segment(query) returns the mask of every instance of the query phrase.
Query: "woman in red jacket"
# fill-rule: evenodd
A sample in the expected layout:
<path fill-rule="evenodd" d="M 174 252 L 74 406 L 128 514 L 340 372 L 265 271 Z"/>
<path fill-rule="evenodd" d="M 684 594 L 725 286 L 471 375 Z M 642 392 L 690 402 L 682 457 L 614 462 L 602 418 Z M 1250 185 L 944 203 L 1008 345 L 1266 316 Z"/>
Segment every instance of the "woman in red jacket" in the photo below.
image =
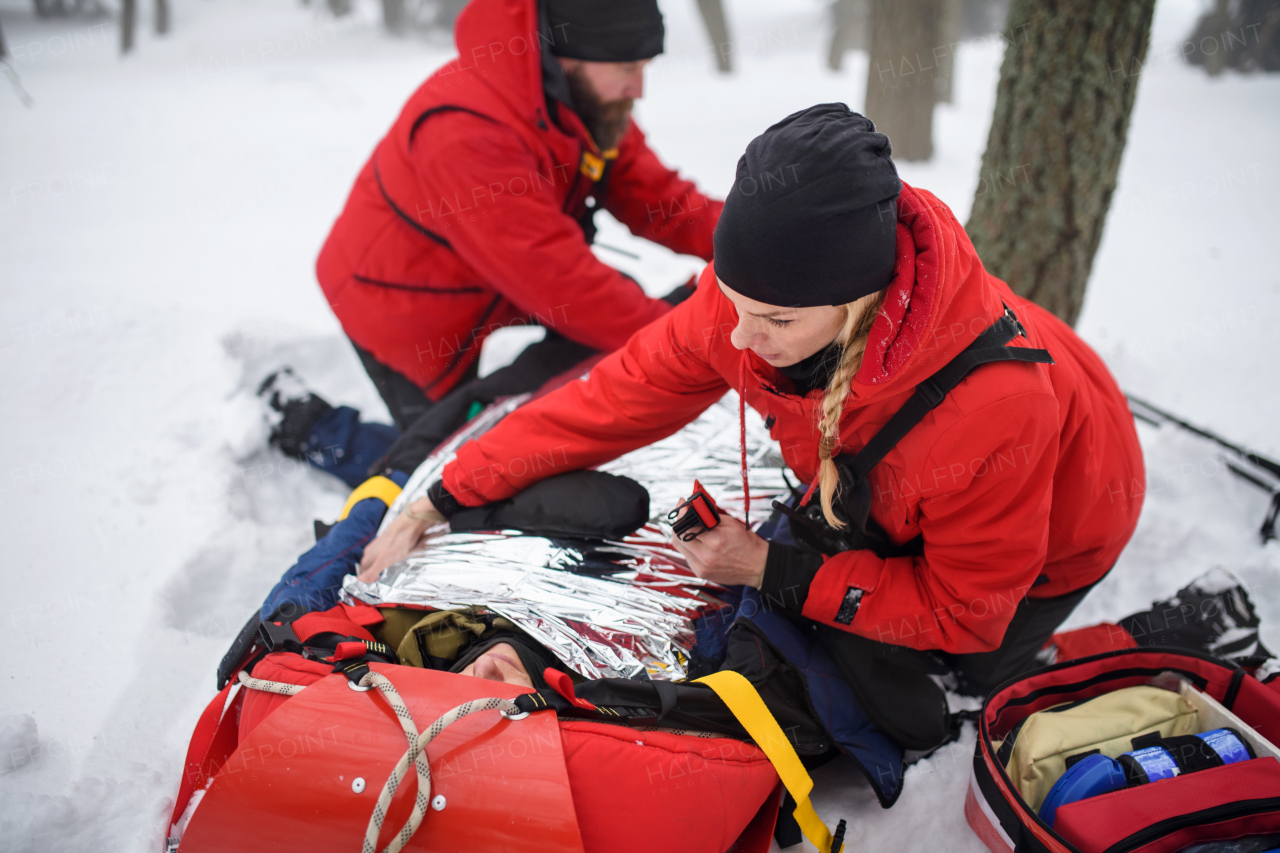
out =
<path fill-rule="evenodd" d="M 689 543 L 675 542 L 700 577 L 759 587 L 763 599 L 821 626 L 859 694 L 900 668 L 923 672 L 941 659 L 973 690 L 982 691 L 1030 666 L 1043 643 L 1115 561 L 1137 525 L 1144 474 L 1140 448 L 1126 402 L 1098 356 L 1056 317 L 1017 296 L 984 269 L 953 213 L 932 195 L 899 182 L 887 141 L 867 119 L 835 103 L 795 113 L 751 142 L 715 233 L 715 257 L 691 299 L 644 329 L 582 379 L 519 409 L 487 434 L 463 446 L 438 482 L 366 550 L 360 575 L 370 579 L 410 550 L 428 524 L 462 507 L 502 500 L 552 474 L 596 465 L 683 428 L 732 387 L 763 417 L 788 466 L 818 495 L 822 532 L 801 520 L 766 540 L 733 518 Z M 794 544 L 826 536 L 815 548 Z"/>

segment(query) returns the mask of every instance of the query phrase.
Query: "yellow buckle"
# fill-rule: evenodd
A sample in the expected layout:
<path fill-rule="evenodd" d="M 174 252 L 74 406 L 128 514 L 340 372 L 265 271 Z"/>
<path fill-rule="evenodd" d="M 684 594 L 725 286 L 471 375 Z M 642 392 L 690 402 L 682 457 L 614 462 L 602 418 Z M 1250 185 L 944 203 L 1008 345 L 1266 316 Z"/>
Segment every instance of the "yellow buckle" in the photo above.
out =
<path fill-rule="evenodd" d="M 593 181 L 599 181 L 603 175 L 605 164 L 605 160 L 595 155 L 589 151 L 583 150 L 580 166 L 580 172 Z"/>

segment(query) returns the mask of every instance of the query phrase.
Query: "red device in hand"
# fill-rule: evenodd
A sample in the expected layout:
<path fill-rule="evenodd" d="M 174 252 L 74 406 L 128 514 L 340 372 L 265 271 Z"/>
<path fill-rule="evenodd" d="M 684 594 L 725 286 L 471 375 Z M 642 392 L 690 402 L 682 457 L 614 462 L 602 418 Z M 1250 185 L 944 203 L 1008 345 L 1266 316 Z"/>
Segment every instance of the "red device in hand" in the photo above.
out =
<path fill-rule="evenodd" d="M 672 524 L 673 533 L 683 541 L 691 541 L 704 532 L 714 528 L 720 524 L 720 510 L 701 484 L 695 479 L 693 495 L 681 502 L 668 516 Z M 685 507 L 689 510 L 681 514 Z"/>

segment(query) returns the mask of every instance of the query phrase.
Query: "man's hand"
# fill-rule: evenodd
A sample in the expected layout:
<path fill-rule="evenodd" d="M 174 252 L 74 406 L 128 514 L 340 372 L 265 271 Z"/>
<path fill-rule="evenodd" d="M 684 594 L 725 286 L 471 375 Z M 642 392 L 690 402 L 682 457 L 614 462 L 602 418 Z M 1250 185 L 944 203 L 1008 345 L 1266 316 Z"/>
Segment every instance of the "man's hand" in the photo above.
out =
<path fill-rule="evenodd" d="M 673 535 L 672 544 L 688 560 L 690 567 L 698 577 L 720 584 L 743 584 L 759 588 L 762 583 L 768 550 L 767 541 L 748 529 L 744 523 L 723 512 L 719 526 L 702 533 L 696 539 L 686 542 Z"/>
<path fill-rule="evenodd" d="M 410 504 L 408 512 L 404 512 L 393 520 L 386 530 L 375 538 L 365 549 L 358 573 L 358 579 L 367 584 L 377 580 L 385 569 L 407 557 L 428 528 L 446 520 L 435 509 L 427 497 Z M 425 518 L 411 518 L 409 512 Z"/>

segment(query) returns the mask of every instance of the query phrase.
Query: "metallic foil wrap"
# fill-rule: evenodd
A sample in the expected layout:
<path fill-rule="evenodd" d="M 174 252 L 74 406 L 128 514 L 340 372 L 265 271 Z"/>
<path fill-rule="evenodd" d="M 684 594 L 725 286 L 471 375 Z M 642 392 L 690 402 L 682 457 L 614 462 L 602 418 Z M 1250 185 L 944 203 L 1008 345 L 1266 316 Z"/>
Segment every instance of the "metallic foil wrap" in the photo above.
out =
<path fill-rule="evenodd" d="M 692 619 L 718 605 L 717 586 L 698 579 L 668 541 L 670 530 L 665 515 L 690 493 L 697 478 L 722 508 L 741 517 L 742 503 L 737 396 L 731 393 L 675 435 L 600 466 L 600 470 L 633 478 L 650 490 L 651 523 L 622 542 L 588 542 L 550 539 L 507 531 L 449 534 L 443 524 L 429 533 L 422 549 L 386 571 L 376 583 L 363 584 L 352 574 L 344 581 L 344 595 L 376 605 L 396 604 L 444 609 L 481 605 L 511 620 L 557 655 L 566 665 L 587 678 L 647 676 L 667 681 L 685 678 L 693 639 Z M 767 516 L 771 501 L 787 491 L 778 451 L 756 413 L 747 411 L 747 449 L 751 481 L 753 525 Z M 483 433 L 527 399 L 527 395 L 492 405 L 422 463 L 388 513 L 384 525 L 408 503 L 422 496 L 462 443 Z"/>

